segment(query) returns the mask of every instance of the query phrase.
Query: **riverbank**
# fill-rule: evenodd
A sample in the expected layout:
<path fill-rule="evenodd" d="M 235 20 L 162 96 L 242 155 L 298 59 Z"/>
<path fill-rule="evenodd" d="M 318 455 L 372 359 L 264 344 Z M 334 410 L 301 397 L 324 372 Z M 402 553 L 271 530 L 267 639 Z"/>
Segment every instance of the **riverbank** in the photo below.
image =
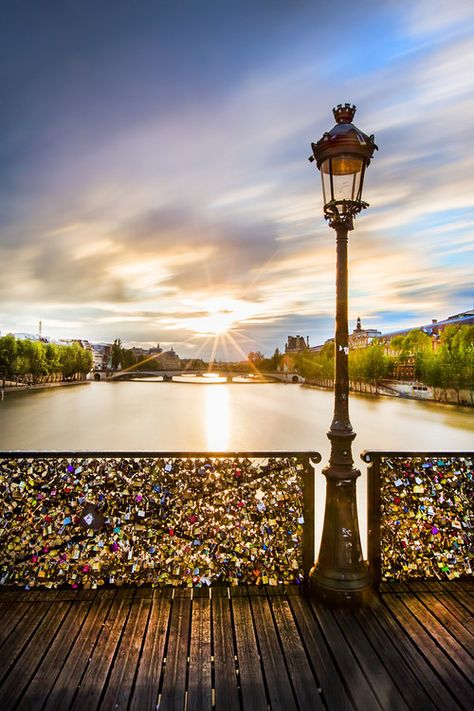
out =
<path fill-rule="evenodd" d="M 387 384 L 382 383 L 377 386 L 368 383 L 354 382 L 350 382 L 350 392 L 356 394 L 368 395 L 372 397 L 393 398 L 399 398 L 405 400 L 420 401 L 430 403 L 437 405 L 447 405 L 461 407 L 474 408 L 474 402 L 470 402 L 467 398 L 467 390 L 463 395 L 462 399 L 458 400 L 456 391 L 452 390 L 444 391 L 445 399 L 435 397 L 430 388 L 418 384 L 414 384 L 399 383 L 399 390 L 393 383 Z M 330 391 L 334 389 L 333 381 L 328 380 L 323 382 L 306 382 L 301 385 L 306 388 Z"/>
<path fill-rule="evenodd" d="M 0 387 L 0 399 L 4 399 L 7 394 L 27 392 L 46 389 L 77 385 L 83 385 L 90 384 L 91 381 L 85 380 L 79 381 L 64 381 L 44 383 L 28 384 L 13 384 Z"/>

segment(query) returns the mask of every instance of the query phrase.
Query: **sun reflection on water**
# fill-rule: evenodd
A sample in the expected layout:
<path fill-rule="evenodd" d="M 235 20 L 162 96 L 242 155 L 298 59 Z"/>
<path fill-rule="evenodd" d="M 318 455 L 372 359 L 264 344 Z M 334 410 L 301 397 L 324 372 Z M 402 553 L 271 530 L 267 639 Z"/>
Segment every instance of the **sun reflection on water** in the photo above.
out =
<path fill-rule="evenodd" d="M 206 422 L 205 420 L 207 448 L 211 451 L 223 451 L 229 449 L 230 433 L 230 422 L 229 391 L 227 386 L 223 385 L 221 386 L 215 385 L 206 389 L 205 400 Z"/>

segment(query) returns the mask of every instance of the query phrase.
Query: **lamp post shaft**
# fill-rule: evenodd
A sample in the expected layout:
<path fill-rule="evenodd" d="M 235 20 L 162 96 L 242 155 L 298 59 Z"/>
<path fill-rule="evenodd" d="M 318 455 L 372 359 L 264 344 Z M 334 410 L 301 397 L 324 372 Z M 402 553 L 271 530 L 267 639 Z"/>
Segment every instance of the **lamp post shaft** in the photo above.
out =
<path fill-rule="evenodd" d="M 335 389 L 334 414 L 331 426 L 331 431 L 340 432 L 353 432 L 349 417 L 348 397 L 349 392 L 348 353 L 348 234 L 349 228 L 344 222 L 338 222 L 334 227 L 336 234 L 336 309 L 335 332 Z"/>
<path fill-rule="evenodd" d="M 323 470 L 326 480 L 326 505 L 319 559 L 311 572 L 310 583 L 312 592 L 329 604 L 359 604 L 370 598 L 370 585 L 367 567 L 363 560 L 358 523 L 356 496 L 356 480 L 360 475 L 360 471 L 354 468 L 351 447 L 355 434 L 350 423 L 348 403 L 349 389 L 348 356 L 348 277 L 347 254 L 348 232 L 352 227 L 352 219 L 336 219 L 330 224 L 336 230 L 337 262 L 336 293 L 335 356 L 335 389 L 334 414 L 328 436 L 331 442 L 331 451 L 328 465 Z"/>

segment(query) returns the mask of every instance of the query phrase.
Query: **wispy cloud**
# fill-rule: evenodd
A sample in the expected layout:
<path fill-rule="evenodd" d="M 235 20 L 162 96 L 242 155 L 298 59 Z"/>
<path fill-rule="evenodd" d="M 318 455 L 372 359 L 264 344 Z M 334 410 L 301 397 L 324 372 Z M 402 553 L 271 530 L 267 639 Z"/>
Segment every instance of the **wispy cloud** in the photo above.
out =
<path fill-rule="evenodd" d="M 241 346 L 268 351 L 283 345 L 289 333 L 309 334 L 313 343 L 331 336 L 334 305 L 335 237 L 322 218 L 319 174 L 307 161 L 310 143 L 331 125 L 330 107 L 347 99 L 359 105 L 355 123 L 375 135 L 380 148 L 367 174 L 366 197 L 372 207 L 358 219 L 350 238 L 351 319 L 359 315 L 382 330 L 464 310 L 472 276 L 467 255 L 471 252 L 474 198 L 471 118 L 474 112 L 471 72 L 474 56 L 472 3 L 416 2 L 405 5 L 388 1 L 370 5 L 370 22 L 347 5 L 353 28 L 350 43 L 329 42 L 330 13 L 317 13 L 312 4 L 303 2 L 296 13 L 279 7 L 272 17 L 275 38 L 266 32 L 266 15 L 249 6 L 245 12 L 257 13 L 251 33 L 236 19 L 240 42 L 220 45 L 223 18 L 210 12 L 193 30 L 186 46 L 173 44 L 157 29 L 122 11 L 112 21 L 125 46 L 132 50 L 126 63 L 120 46 L 98 28 L 91 36 L 77 34 L 77 47 L 67 48 L 59 41 L 67 13 L 52 19 L 50 46 L 36 34 L 16 70 L 32 91 L 15 99 L 24 109 L 17 121 L 9 111 L 3 120 L 0 147 L 10 177 L 0 185 L 0 260 L 7 266 L 0 281 L 0 330 L 34 330 L 39 317 L 54 334 L 144 343 L 166 340 L 191 354 L 214 332 L 228 328 Z M 31 82 L 37 56 L 42 59 L 43 94 Z M 171 38 L 177 27 L 172 11 L 159 16 Z M 202 48 L 214 46 L 220 47 L 220 61 L 211 61 Z M 17 56 L 12 44 L 4 43 L 3 56 Z M 375 32 L 387 41 L 369 44 Z M 86 42 L 90 59 L 79 59 Z"/>

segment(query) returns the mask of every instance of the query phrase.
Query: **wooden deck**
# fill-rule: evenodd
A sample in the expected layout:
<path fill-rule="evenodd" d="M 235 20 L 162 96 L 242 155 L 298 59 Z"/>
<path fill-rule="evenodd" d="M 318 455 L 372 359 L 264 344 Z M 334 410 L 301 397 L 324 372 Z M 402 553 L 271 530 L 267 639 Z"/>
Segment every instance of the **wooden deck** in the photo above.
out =
<path fill-rule="evenodd" d="M 179 710 L 274 711 L 350 710 L 435 709 L 474 709 L 472 641 L 474 630 L 472 614 L 473 586 L 469 583 L 436 583 L 388 587 L 373 608 L 356 611 L 331 611 L 288 590 L 231 589 L 213 588 L 211 598 L 208 589 L 180 590 L 124 589 L 94 591 L 16 592 L 0 592 L 0 709 L 63 711 L 67 709 Z"/>

